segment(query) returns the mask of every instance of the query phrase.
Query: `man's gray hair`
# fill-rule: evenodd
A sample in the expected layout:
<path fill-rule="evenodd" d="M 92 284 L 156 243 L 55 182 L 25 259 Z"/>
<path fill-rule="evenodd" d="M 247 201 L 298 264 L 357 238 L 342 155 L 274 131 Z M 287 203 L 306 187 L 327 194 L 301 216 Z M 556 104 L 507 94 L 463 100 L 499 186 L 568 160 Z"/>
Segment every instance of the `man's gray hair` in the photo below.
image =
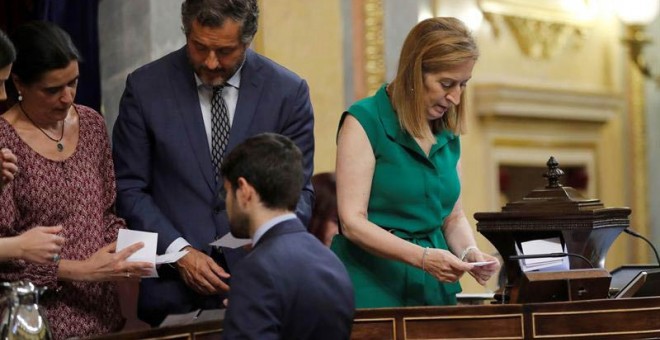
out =
<path fill-rule="evenodd" d="M 240 38 L 242 43 L 249 44 L 252 40 L 257 31 L 259 10 L 258 11 L 257 0 L 187 0 L 182 3 L 181 10 L 183 29 L 186 36 L 190 34 L 193 21 L 196 20 L 203 26 L 210 27 L 221 27 L 227 18 L 233 20 L 241 25 L 241 31 Z"/>

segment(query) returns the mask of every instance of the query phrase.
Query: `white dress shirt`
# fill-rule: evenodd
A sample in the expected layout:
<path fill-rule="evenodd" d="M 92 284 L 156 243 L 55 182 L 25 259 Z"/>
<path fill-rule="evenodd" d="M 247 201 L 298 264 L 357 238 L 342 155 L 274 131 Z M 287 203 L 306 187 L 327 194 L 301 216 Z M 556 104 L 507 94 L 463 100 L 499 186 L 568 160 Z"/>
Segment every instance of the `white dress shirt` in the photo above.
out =
<path fill-rule="evenodd" d="M 199 101 L 203 119 L 209 150 L 212 150 L 212 144 L 211 102 L 213 91 L 211 86 L 203 84 L 199 77 L 195 73 L 195 77 L 197 88 Z M 232 125 L 235 114 L 238 97 L 238 92 L 240 87 L 242 64 L 234 75 L 226 82 L 227 86 L 223 90 L 222 95 L 227 107 L 230 128 Z M 189 242 L 182 237 L 179 237 L 170 244 L 166 250 L 166 254 L 179 251 L 185 247 L 190 246 Z"/>

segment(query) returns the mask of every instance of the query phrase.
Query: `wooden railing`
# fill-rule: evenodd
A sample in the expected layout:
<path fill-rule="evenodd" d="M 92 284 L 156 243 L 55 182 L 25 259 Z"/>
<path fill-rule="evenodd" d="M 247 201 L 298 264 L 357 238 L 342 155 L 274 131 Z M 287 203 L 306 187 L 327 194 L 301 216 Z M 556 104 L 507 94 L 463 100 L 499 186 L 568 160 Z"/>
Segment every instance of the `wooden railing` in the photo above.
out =
<path fill-rule="evenodd" d="M 357 310 L 351 338 L 356 340 L 377 339 L 570 339 L 641 339 L 660 337 L 660 297 L 645 298 L 614 299 L 545 303 L 438 307 L 421 307 L 366 309 Z M 222 320 L 214 320 L 182 326 L 168 327 L 118 333 L 101 336 L 93 339 L 220 339 L 222 330 Z"/>

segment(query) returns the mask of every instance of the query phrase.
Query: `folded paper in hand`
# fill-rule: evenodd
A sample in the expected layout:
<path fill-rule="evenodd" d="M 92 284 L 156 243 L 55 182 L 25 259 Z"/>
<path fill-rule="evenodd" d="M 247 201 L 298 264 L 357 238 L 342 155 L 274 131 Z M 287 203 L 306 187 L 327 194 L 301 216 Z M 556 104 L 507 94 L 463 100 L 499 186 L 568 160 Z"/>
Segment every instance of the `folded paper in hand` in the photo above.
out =
<path fill-rule="evenodd" d="M 165 263 L 171 263 L 175 262 L 188 253 L 186 250 L 157 256 L 157 243 L 158 233 L 138 231 L 125 229 L 120 229 L 118 235 L 116 247 L 116 253 L 136 243 L 140 242 L 144 242 L 144 247 L 134 253 L 127 258 L 127 262 L 148 262 L 154 264 L 151 274 L 144 277 L 158 277 L 156 266 Z"/>

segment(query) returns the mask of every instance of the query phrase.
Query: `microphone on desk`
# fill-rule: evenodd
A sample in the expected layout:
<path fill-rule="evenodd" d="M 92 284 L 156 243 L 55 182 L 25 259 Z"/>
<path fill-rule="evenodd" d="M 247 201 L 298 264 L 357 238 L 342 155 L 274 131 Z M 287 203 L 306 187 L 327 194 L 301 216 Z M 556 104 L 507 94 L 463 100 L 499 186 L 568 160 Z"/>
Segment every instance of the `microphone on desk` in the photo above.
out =
<path fill-rule="evenodd" d="M 581 259 L 587 263 L 591 268 L 595 268 L 593 264 L 585 256 L 575 253 L 558 252 L 556 253 L 537 254 L 521 255 L 515 255 L 509 256 L 508 260 L 520 260 L 531 259 L 544 258 L 567 257 L 577 257 Z"/>
<path fill-rule="evenodd" d="M 650 240 L 649 240 L 640 234 L 636 232 L 629 228 L 625 228 L 623 231 L 628 234 L 641 239 L 643 240 L 650 246 L 654 253 L 659 266 L 660 266 L 660 257 L 657 250 Z"/>

